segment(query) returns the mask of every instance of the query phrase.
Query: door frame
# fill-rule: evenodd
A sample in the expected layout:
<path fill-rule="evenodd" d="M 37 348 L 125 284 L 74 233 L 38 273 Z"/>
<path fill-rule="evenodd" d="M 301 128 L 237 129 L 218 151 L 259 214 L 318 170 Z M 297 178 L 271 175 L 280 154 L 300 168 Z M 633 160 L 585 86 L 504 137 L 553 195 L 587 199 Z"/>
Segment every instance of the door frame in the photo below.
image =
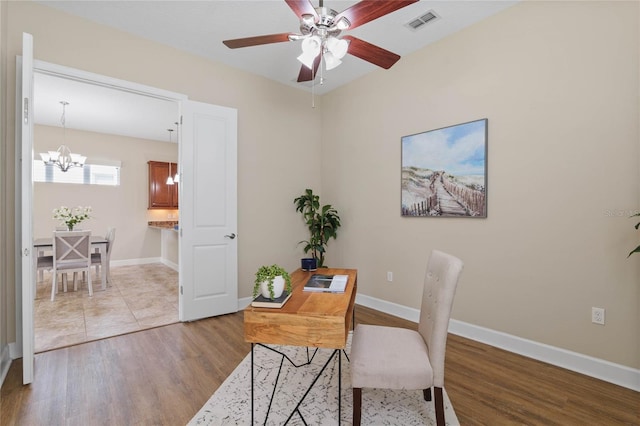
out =
<path fill-rule="evenodd" d="M 188 100 L 187 95 L 106 76 L 56 64 L 34 59 L 33 64 L 33 71 L 62 78 L 70 79 L 136 94 L 174 102 L 177 106 L 177 122 L 181 114 L 182 103 Z M 33 344 L 24 345 L 25 342 L 33 342 L 34 336 L 34 305 L 32 292 L 29 290 L 16 293 L 16 338 L 18 357 L 22 356 L 24 360 L 30 361 L 28 366 L 23 366 L 23 384 L 31 383 L 33 379 L 33 370 L 34 348 Z M 21 204 L 27 201 L 32 204 L 33 196 L 33 177 L 28 180 L 24 179 L 16 190 L 17 194 L 21 194 Z M 24 288 L 25 284 L 31 289 L 35 276 L 31 273 L 21 274 L 21 278 L 16 280 L 16 284 L 20 283 Z M 28 250 L 21 258 L 23 266 L 26 260 L 29 265 L 33 265 L 33 250 Z M 29 235 L 33 234 L 33 222 L 31 214 L 29 214 L 30 221 L 27 225 L 30 231 Z M 22 148 L 22 137 L 16 132 L 16 145 Z M 20 121 L 22 107 L 17 107 L 17 126 Z M 23 221 L 19 220 L 15 223 L 16 231 L 24 226 Z M 16 151 L 16 165 L 20 160 L 20 150 Z M 16 87 L 17 91 L 22 92 L 22 87 Z M 32 93 L 31 104 L 36 95 Z M 23 295 L 28 294 L 32 296 L 27 298 Z M 17 219 L 25 216 L 16 215 Z M 33 151 L 30 159 L 33 161 Z M 180 168 L 180 158 L 178 162 Z"/>

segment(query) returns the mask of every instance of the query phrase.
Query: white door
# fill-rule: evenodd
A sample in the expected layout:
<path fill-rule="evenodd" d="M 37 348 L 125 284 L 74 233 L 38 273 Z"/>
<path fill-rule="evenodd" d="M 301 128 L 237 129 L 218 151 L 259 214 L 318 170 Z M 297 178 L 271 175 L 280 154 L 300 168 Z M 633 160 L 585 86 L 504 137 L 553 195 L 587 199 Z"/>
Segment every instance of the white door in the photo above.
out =
<path fill-rule="evenodd" d="M 180 259 L 179 263 L 180 297 L 179 317 L 181 321 L 189 321 L 238 311 L 237 275 L 237 110 L 193 101 L 184 101 L 181 106 L 182 118 L 180 146 Z"/>
<path fill-rule="evenodd" d="M 16 98 L 21 101 L 20 114 L 16 114 L 21 124 L 16 123 L 16 130 L 21 132 L 20 136 L 15 139 L 22 145 L 15 148 L 20 154 L 20 158 L 16 165 L 19 169 L 16 173 L 16 228 L 20 234 L 16 240 L 21 242 L 21 280 L 16 276 L 16 281 L 21 283 L 21 291 L 16 291 L 16 298 L 22 297 L 22 301 L 16 300 L 16 307 L 22 306 L 22 345 L 23 367 L 23 383 L 27 384 L 33 382 L 34 368 L 34 331 L 33 310 L 34 302 L 33 286 L 34 274 L 33 270 L 32 205 L 33 190 L 32 181 L 33 116 L 33 38 L 31 34 L 23 33 L 23 48 L 21 64 L 18 60 L 16 74 L 21 80 L 16 89 L 21 91 Z M 16 325 L 20 330 L 20 324 Z"/>

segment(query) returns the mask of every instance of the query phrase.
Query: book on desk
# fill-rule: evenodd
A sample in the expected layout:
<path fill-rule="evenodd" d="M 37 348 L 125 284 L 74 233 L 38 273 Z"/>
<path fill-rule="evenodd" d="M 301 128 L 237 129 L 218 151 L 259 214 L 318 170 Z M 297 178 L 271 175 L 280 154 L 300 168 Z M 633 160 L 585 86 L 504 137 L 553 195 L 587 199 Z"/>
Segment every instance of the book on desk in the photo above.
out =
<path fill-rule="evenodd" d="M 311 292 L 341 293 L 345 293 L 346 286 L 348 279 L 348 275 L 335 275 L 317 274 L 313 274 L 305 284 L 303 290 Z"/>
<path fill-rule="evenodd" d="M 259 295 L 251 302 L 251 306 L 255 307 L 270 308 L 280 308 L 288 301 L 291 296 L 291 292 L 284 291 L 280 297 L 272 299 L 265 297 L 261 294 Z"/>

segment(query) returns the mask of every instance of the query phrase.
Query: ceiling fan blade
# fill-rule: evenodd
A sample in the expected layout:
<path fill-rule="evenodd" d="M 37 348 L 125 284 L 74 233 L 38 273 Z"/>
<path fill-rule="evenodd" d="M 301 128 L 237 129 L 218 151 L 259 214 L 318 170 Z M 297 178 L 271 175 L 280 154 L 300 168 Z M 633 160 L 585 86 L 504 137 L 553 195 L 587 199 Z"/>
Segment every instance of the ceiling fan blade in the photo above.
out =
<path fill-rule="evenodd" d="M 388 0 L 384 1 L 378 0 L 363 0 L 338 14 L 334 20 L 337 23 L 342 17 L 346 17 L 350 22 L 349 30 L 353 29 L 357 27 L 407 6 L 418 1 L 419 0 Z"/>
<path fill-rule="evenodd" d="M 310 0 L 284 0 L 299 18 L 300 17 L 305 14 L 310 14 L 317 18 L 317 14 L 315 9 L 313 5 L 311 4 Z"/>
<path fill-rule="evenodd" d="M 285 42 L 289 41 L 289 35 L 294 33 L 282 33 L 276 34 L 258 36 L 228 40 L 224 40 L 223 44 L 232 49 L 239 48 L 268 44 L 274 43 Z"/>
<path fill-rule="evenodd" d="M 349 41 L 348 53 L 359 58 L 386 69 L 388 69 L 396 63 L 400 58 L 400 56 L 394 53 L 355 37 L 346 35 L 341 38 Z"/>
<path fill-rule="evenodd" d="M 297 82 L 301 82 L 310 81 L 314 80 L 318 70 L 321 62 L 322 56 L 320 53 L 315 59 L 313 65 L 313 71 L 305 66 L 303 64 L 301 67 L 297 81 Z"/>

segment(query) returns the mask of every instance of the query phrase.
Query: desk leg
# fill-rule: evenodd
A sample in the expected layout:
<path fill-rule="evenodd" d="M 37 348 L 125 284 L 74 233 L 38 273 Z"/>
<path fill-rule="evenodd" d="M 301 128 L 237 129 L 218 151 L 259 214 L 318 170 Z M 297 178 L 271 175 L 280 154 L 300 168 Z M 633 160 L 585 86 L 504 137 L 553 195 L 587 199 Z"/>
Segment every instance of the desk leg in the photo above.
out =
<path fill-rule="evenodd" d="M 254 343 L 251 343 L 251 425 L 255 424 L 254 423 Z"/>
<path fill-rule="evenodd" d="M 341 382 L 342 374 L 341 369 L 342 351 L 338 350 L 338 355 L 337 353 L 338 359 L 338 426 L 342 425 L 341 424 Z"/>

